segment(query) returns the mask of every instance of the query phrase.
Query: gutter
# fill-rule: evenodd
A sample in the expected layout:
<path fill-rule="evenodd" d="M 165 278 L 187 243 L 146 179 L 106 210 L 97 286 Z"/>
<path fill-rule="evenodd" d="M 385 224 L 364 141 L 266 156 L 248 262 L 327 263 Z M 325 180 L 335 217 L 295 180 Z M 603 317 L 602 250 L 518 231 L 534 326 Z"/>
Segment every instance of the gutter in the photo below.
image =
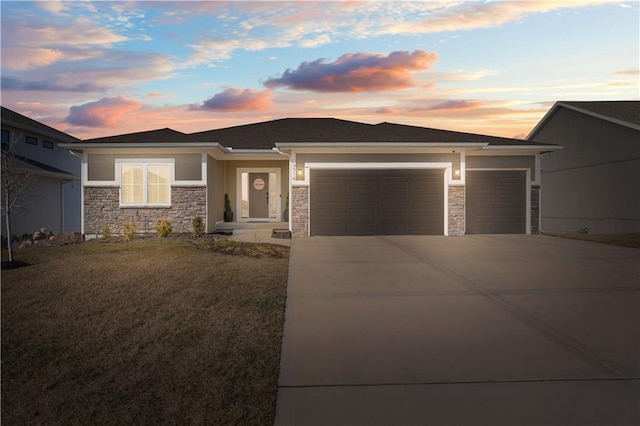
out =
<path fill-rule="evenodd" d="M 424 147 L 449 148 L 467 148 L 471 147 L 476 148 L 484 148 L 490 144 L 487 142 L 460 143 L 447 142 L 443 143 L 425 142 L 336 142 L 332 143 L 328 142 L 289 142 L 279 143 L 275 142 L 276 148 L 302 148 L 306 147 L 341 148 L 382 147 L 388 147 L 392 148 L 397 147 L 407 147 L 411 148 Z"/>
<path fill-rule="evenodd" d="M 68 149 L 104 148 L 216 148 L 222 152 L 229 152 L 228 149 L 218 143 L 206 142 L 184 143 L 180 142 L 158 143 L 128 143 L 123 142 L 119 143 L 67 143 L 59 144 L 60 147 Z"/>

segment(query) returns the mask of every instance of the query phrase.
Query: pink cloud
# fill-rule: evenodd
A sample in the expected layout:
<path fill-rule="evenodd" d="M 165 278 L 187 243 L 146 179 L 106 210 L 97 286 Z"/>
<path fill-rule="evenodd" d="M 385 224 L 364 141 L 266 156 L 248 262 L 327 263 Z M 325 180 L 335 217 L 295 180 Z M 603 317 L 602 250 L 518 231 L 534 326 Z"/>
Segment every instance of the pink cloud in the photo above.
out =
<path fill-rule="evenodd" d="M 375 112 L 378 114 L 382 114 L 391 115 L 395 114 L 399 112 L 399 110 L 393 107 L 387 106 L 377 108 Z"/>
<path fill-rule="evenodd" d="M 456 100 L 449 100 L 437 104 L 433 106 L 421 108 L 415 108 L 411 111 L 436 112 L 466 111 L 468 111 L 479 108 L 483 106 L 483 102 L 478 101 Z"/>
<path fill-rule="evenodd" d="M 69 124 L 76 126 L 95 127 L 113 127 L 122 121 L 127 114 L 139 109 L 143 105 L 139 102 L 122 96 L 117 97 L 103 98 L 101 100 L 71 107 L 65 121 Z"/>
<path fill-rule="evenodd" d="M 192 109 L 199 110 L 212 110 L 228 112 L 263 110 L 269 109 L 272 105 L 272 93 L 267 91 L 261 91 L 250 89 L 240 89 L 230 88 L 219 93 L 208 99 L 201 104 L 196 105 L 192 105 Z"/>
<path fill-rule="evenodd" d="M 174 96 L 174 94 L 170 93 L 163 93 L 155 92 L 151 92 L 144 96 L 145 98 L 150 99 L 155 99 L 170 98 Z"/>
<path fill-rule="evenodd" d="M 2 55 L 3 63 L 2 65 L 4 69 L 13 70 L 27 70 L 47 66 L 56 62 L 62 59 L 64 55 L 61 51 L 56 49 L 36 48 L 17 48 L 7 47 L 3 49 Z"/>
<path fill-rule="evenodd" d="M 280 78 L 270 78 L 263 84 L 268 88 L 286 87 L 296 90 L 308 90 L 322 92 L 349 92 L 395 90 L 416 86 L 411 77 L 411 72 L 420 71 L 430 68 L 434 62 L 438 60 L 437 54 L 419 50 L 410 53 L 405 51 L 396 51 L 387 55 L 370 53 L 343 54 L 335 62 L 327 63 L 322 59 L 311 62 L 303 62 L 296 70 L 287 69 Z"/>

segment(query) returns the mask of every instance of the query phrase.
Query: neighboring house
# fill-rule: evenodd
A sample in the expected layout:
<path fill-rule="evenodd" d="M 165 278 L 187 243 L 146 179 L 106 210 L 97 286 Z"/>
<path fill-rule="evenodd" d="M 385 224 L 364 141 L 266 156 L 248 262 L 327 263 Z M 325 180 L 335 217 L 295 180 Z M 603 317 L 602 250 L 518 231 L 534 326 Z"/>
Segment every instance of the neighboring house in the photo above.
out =
<path fill-rule="evenodd" d="M 550 232 L 575 232 L 606 233 L 640 232 L 640 101 L 598 101 L 594 102 L 557 102 L 533 130 L 527 139 L 562 145 L 564 149 L 542 158 L 542 230 Z"/>
<path fill-rule="evenodd" d="M 125 221 L 137 221 L 139 230 L 152 232 L 154 222 L 161 218 L 171 218 L 175 232 L 190 232 L 193 217 L 200 216 L 205 220 L 207 232 L 213 232 L 223 221 L 225 192 L 229 195 L 236 221 L 250 227 L 252 222 L 269 222 L 281 227 L 285 210 L 289 212 L 289 228 L 295 236 L 332 235 L 378 235 L 411 234 L 458 235 L 476 233 L 537 233 L 539 226 L 540 155 L 561 147 L 535 142 L 387 123 L 375 125 L 328 118 L 290 118 L 190 134 L 164 129 L 74 142 L 62 146 L 82 155 L 83 213 L 82 233 L 96 235 L 107 223 L 114 232 L 120 232 Z"/>
<path fill-rule="evenodd" d="M 35 180 L 25 193 L 21 208 L 12 212 L 12 235 L 31 233 L 44 227 L 56 234 L 63 232 L 81 232 L 81 185 L 80 181 L 81 159 L 67 150 L 60 147 L 60 143 L 69 143 L 78 142 L 78 139 L 6 108 L 1 107 L 1 129 L 3 145 L 15 142 L 11 152 L 20 168 L 34 174 Z M 2 234 L 6 235 L 5 220 L 2 216 Z"/>

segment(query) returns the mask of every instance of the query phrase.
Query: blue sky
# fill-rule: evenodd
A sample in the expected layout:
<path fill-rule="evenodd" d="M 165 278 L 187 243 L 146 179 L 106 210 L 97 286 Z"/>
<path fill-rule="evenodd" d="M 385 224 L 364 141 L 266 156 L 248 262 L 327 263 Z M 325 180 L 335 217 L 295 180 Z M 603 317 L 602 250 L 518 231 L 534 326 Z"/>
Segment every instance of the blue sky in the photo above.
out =
<path fill-rule="evenodd" d="M 169 127 L 186 133 L 285 117 L 331 117 L 373 123 L 384 121 L 511 137 L 524 137 L 556 100 L 596 100 L 639 99 L 640 26 L 639 1 L 446 1 L 406 2 L 275 2 L 271 1 L 205 2 L 2 1 L 2 105 L 81 138 L 87 138 Z"/>

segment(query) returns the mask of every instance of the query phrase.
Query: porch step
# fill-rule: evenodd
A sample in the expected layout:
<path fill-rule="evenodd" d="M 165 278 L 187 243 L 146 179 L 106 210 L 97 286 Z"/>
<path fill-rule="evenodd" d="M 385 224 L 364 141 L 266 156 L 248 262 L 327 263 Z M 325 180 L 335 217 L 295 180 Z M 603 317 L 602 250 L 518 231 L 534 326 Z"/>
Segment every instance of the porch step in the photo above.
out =
<path fill-rule="evenodd" d="M 234 222 L 221 222 L 216 222 L 216 231 L 227 231 L 240 230 L 263 229 L 288 229 L 289 225 L 288 222 L 270 222 L 266 221 Z"/>

